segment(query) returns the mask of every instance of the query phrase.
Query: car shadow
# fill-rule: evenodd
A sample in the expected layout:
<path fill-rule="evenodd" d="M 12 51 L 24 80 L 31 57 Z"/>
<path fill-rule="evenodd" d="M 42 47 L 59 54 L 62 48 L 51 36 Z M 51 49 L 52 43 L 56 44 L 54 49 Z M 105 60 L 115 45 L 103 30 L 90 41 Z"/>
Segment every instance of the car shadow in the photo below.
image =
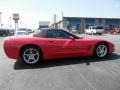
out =
<path fill-rule="evenodd" d="M 116 60 L 120 59 L 120 55 L 116 54 L 112 53 L 114 54 L 109 55 L 109 56 L 102 59 L 98 59 L 90 57 L 85 57 L 79 58 L 81 57 L 77 58 L 71 58 L 59 59 L 53 60 L 43 61 L 40 63 L 36 65 L 28 65 L 22 62 L 22 60 L 17 60 L 14 65 L 14 69 L 16 70 L 29 69 L 45 68 L 54 67 L 61 66 L 70 65 L 79 64 L 83 64 L 90 65 L 91 63 L 98 62 L 107 61 Z"/>

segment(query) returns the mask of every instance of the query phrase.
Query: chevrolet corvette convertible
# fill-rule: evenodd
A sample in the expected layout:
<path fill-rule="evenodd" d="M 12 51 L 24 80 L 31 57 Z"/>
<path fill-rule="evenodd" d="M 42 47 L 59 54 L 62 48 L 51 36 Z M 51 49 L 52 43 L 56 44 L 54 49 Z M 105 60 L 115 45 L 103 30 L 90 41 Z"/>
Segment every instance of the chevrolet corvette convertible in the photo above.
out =
<path fill-rule="evenodd" d="M 4 41 L 4 50 L 7 56 L 10 58 L 19 60 L 20 57 L 23 62 L 24 62 L 31 65 L 39 62 L 42 60 L 50 60 L 58 58 L 62 58 L 73 57 L 93 56 L 97 58 L 102 58 L 113 52 L 114 52 L 114 44 L 113 44 L 110 42 L 102 39 L 85 37 L 79 37 L 67 31 L 60 29 L 42 29 L 30 36 L 20 36 L 16 37 L 16 36 L 11 37 L 7 37 Z"/>

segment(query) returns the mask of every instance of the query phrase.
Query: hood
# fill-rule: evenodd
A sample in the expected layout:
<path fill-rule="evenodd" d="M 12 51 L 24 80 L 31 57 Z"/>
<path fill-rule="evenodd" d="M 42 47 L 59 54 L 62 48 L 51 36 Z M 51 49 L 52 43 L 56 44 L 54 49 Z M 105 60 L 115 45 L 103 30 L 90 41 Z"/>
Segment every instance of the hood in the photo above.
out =
<path fill-rule="evenodd" d="M 89 37 L 82 37 L 83 40 L 94 41 L 107 41 L 101 38 Z"/>
<path fill-rule="evenodd" d="M 82 39 L 87 40 L 105 40 L 101 38 L 90 37 L 82 37 Z"/>

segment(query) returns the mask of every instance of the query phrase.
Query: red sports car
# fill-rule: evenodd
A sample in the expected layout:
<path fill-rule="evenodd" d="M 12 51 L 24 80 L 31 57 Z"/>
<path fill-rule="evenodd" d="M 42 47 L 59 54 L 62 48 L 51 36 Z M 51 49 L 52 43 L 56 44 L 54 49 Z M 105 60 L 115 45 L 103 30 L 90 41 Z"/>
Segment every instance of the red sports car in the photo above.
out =
<path fill-rule="evenodd" d="M 114 46 L 112 43 L 102 39 L 94 38 L 89 38 L 79 37 L 73 34 L 72 34 L 67 31 L 59 29 L 41 29 L 41 30 L 34 34 L 30 36 L 10 37 L 6 38 L 4 41 L 4 50 L 6 54 L 9 58 L 11 58 L 19 60 L 19 58 L 22 58 L 23 61 L 28 64 L 35 64 L 42 60 L 49 60 L 59 58 L 73 57 L 88 56 L 95 56 L 99 58 L 102 58 L 111 53 L 114 51 Z"/>

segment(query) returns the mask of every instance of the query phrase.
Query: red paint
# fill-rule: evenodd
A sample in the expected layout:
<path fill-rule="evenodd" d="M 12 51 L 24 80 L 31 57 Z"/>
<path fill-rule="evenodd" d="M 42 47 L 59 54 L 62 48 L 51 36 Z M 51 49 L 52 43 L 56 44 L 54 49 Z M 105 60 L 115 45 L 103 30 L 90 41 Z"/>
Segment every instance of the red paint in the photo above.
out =
<path fill-rule="evenodd" d="M 109 53 L 112 53 L 114 50 L 114 45 L 111 43 L 107 41 L 101 39 L 91 38 L 87 38 L 73 39 L 75 40 L 70 39 L 66 39 L 50 38 L 44 38 L 29 36 L 25 36 L 23 37 L 10 37 L 5 39 L 4 42 L 4 50 L 6 54 L 9 58 L 17 59 L 19 58 L 20 50 L 24 45 L 26 45 L 31 44 L 36 45 L 42 49 L 43 57 L 44 60 L 50 59 L 61 58 L 70 57 L 87 56 L 92 56 L 94 51 L 94 49 L 97 43 L 101 41 L 104 41 L 108 43 L 109 47 Z"/>

